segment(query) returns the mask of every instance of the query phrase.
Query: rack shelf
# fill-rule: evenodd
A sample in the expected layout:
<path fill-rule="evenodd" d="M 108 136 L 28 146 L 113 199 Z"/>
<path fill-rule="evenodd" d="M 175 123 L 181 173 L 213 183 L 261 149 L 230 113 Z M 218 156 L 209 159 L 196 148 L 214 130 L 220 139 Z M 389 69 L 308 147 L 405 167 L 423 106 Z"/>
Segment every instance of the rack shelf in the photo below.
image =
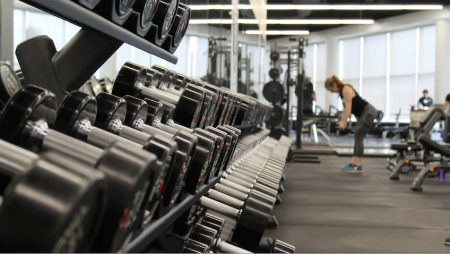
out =
<path fill-rule="evenodd" d="M 47 0 L 20 0 L 23 2 L 56 16 L 82 27 L 89 27 L 126 43 L 134 46 L 140 49 L 170 62 L 176 64 L 178 60 L 177 56 L 173 55 L 159 47 L 134 34 L 89 10 L 88 10 L 72 1 L 66 0 L 51 1 Z"/>
<path fill-rule="evenodd" d="M 212 180 L 210 184 L 203 186 L 200 190 L 196 195 L 190 195 L 184 200 L 171 209 L 169 213 L 155 221 L 143 230 L 141 234 L 134 239 L 125 249 L 124 252 L 129 253 L 134 253 L 141 252 L 151 243 L 162 233 L 169 227 L 186 211 L 192 207 L 201 197 L 205 195 L 208 190 L 218 183 L 220 178 L 217 177 Z"/>

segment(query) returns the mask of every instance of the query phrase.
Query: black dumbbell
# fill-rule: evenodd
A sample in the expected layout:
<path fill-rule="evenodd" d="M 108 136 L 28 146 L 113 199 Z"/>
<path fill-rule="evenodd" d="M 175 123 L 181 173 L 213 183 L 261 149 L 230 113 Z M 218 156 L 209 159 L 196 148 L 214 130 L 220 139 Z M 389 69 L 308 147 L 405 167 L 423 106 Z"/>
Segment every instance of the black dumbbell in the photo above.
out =
<path fill-rule="evenodd" d="M 180 96 L 184 90 L 186 85 L 183 81 L 185 76 L 181 76 L 174 72 L 160 66 L 155 65 L 150 69 L 148 69 L 147 81 L 146 86 L 149 87 L 156 87 L 162 90 L 175 95 Z M 215 110 L 216 104 L 217 104 L 218 94 L 199 86 L 191 85 L 187 88 L 200 94 L 205 94 L 204 100 L 202 104 L 202 109 L 199 115 L 201 116 L 197 125 L 197 127 L 202 128 L 205 126 L 209 110 Z M 163 75 L 153 75 L 156 71 Z"/>
<path fill-rule="evenodd" d="M 153 136 L 158 135 L 164 136 L 173 140 L 179 145 L 175 155 L 175 160 L 185 162 L 184 169 L 181 173 L 174 171 L 168 176 L 169 181 L 166 184 L 167 186 L 163 196 L 163 202 L 159 209 L 164 208 L 165 212 L 173 206 L 182 189 L 182 185 L 185 180 L 190 167 L 190 162 L 191 162 L 195 152 L 198 140 L 196 136 L 181 132 L 174 135 L 145 124 L 148 113 L 148 104 L 144 101 L 130 96 L 126 96 L 123 98 L 127 104 L 127 114 L 124 123 L 125 125 Z M 164 214 L 159 213 L 160 216 Z"/>
<path fill-rule="evenodd" d="M 99 15 L 115 23 L 120 26 L 122 26 L 132 13 L 132 7 L 135 1 L 136 0 L 102 0 L 94 7 L 93 11 Z"/>
<path fill-rule="evenodd" d="M 108 77 L 104 77 L 98 80 L 98 81 L 101 86 L 103 90 L 103 92 L 105 92 L 111 94 L 112 92 L 113 83 L 112 82 Z"/>
<path fill-rule="evenodd" d="M 89 169 L 89 167 L 76 163 L 60 156 L 56 157 L 57 163 L 51 163 L 44 157 L 54 157 L 49 154 L 40 157 L 34 153 L 4 141 L 0 139 L 0 173 L 2 181 L 0 183 L 0 192 L 2 199 L 0 213 L 0 251 L 8 252 L 89 252 L 102 220 L 107 195 L 105 178 L 103 173 Z"/>
<path fill-rule="evenodd" d="M 185 161 L 175 161 L 175 153 L 177 149 L 177 144 L 173 141 L 162 136 L 151 136 L 123 125 L 126 115 L 126 102 L 122 99 L 115 96 L 104 93 L 99 94 L 97 102 L 92 96 L 75 91 L 66 96 L 60 106 L 55 124 L 55 129 L 100 148 L 105 148 L 112 142 L 119 141 L 137 149 L 143 149 L 156 155 L 158 167 L 161 172 L 160 176 L 155 184 L 156 189 L 149 202 L 147 209 L 150 213 L 146 216 L 146 220 L 150 220 L 153 215 L 166 188 L 166 183 L 169 182 L 168 178 L 174 170 L 178 174 L 183 173 Z"/>
<path fill-rule="evenodd" d="M 142 37 L 145 37 L 151 28 L 153 23 L 152 22 L 153 16 L 154 16 L 157 4 L 157 0 L 136 0 L 132 7 L 132 12 L 130 16 L 123 25 L 122 27 L 128 30 L 133 33 L 138 35 Z"/>
<path fill-rule="evenodd" d="M 201 254 L 206 253 L 210 253 L 210 246 L 207 245 L 191 239 L 187 239 L 184 244 L 183 249 L 182 247 L 181 253 L 197 253 Z"/>
<path fill-rule="evenodd" d="M 269 75 L 272 79 L 278 79 L 280 76 L 280 70 L 277 68 L 272 68 L 271 70 L 270 68 Z"/>
<path fill-rule="evenodd" d="M 154 15 L 152 20 L 153 24 L 152 28 L 150 30 L 147 34 L 145 38 L 156 45 L 161 46 L 167 38 L 175 20 L 175 16 L 176 16 L 179 4 L 179 0 L 156 0 L 156 7 Z"/>
<path fill-rule="evenodd" d="M 229 114 L 232 109 L 234 105 L 235 99 L 236 98 L 231 92 L 231 91 L 224 89 L 224 94 L 222 102 L 222 105 L 219 106 L 219 109 L 220 117 L 217 117 L 215 122 L 212 126 L 219 126 L 224 124 L 224 122 L 227 122 Z"/>
<path fill-rule="evenodd" d="M 185 90 L 181 96 L 176 96 L 154 88 L 145 87 L 147 75 L 146 74 L 146 69 L 141 66 L 128 62 L 126 62 L 119 72 L 114 84 L 113 90 L 113 94 L 122 97 L 126 95 L 130 95 L 141 99 L 146 98 L 164 101 L 176 105 L 176 113 L 174 117 L 175 122 L 188 127 L 193 128 L 196 126 L 204 97 L 204 95 L 199 94 L 188 89 Z"/>
<path fill-rule="evenodd" d="M 5 62 L 0 62 L 0 104 L 1 104 L 5 105 L 12 96 L 18 91 L 19 91 L 22 86 L 22 85 L 18 77 L 15 72 L 11 69 L 10 65 Z"/>
<path fill-rule="evenodd" d="M 108 196 L 106 213 L 102 221 L 102 226 L 94 247 L 95 251 L 117 251 L 135 228 L 135 222 L 142 218 L 145 207 L 145 201 L 140 204 L 136 201 L 146 200 L 156 188 L 153 184 L 161 175 L 155 164 L 156 158 L 153 154 L 131 147 L 127 144 L 118 142 L 110 144 L 102 150 L 65 135 L 49 128 L 54 124 L 56 116 L 56 100 L 54 94 L 44 89 L 32 85 L 28 85 L 19 90 L 10 100 L 6 106 L 0 118 L 0 138 L 29 150 L 36 151 L 55 151 L 69 157 L 96 168 L 105 174 L 108 182 Z"/>
<path fill-rule="evenodd" d="M 185 191 L 192 194 L 196 194 L 206 179 L 206 175 L 208 174 L 208 170 L 213 159 L 214 152 L 216 148 L 214 146 L 214 140 L 209 139 L 192 132 L 192 129 L 187 129 L 187 134 L 194 134 L 198 139 L 198 143 L 192 160 L 191 169 L 187 176 L 185 187 Z M 174 135 L 180 132 L 180 129 L 179 129 L 160 123 L 163 113 L 163 103 L 149 99 L 144 99 L 148 106 L 148 112 L 146 124 Z M 172 126 L 176 126 L 180 128 L 186 128 L 175 124 Z"/>
<path fill-rule="evenodd" d="M 96 78 L 97 77 L 93 76 L 86 82 L 86 84 L 89 88 L 92 94 L 92 95 L 96 96 L 103 92 L 103 88 L 99 82 Z"/>
<path fill-rule="evenodd" d="M 191 11 L 190 7 L 180 2 L 179 5 L 176 16 L 175 15 L 174 23 L 171 28 L 169 33 L 170 39 L 166 39 L 162 46 L 165 50 L 173 54 L 177 49 L 184 37 L 189 24 L 190 19 L 191 15 Z"/>
<path fill-rule="evenodd" d="M 26 85 L 26 82 L 22 71 L 20 70 L 22 69 L 17 69 L 14 71 L 21 85 L 22 86 Z"/>

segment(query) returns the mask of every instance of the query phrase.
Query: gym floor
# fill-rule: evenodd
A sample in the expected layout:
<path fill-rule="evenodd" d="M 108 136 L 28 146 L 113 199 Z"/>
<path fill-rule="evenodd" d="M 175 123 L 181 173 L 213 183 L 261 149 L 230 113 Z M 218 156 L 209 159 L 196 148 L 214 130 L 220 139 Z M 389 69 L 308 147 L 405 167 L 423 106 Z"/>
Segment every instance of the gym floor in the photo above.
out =
<path fill-rule="evenodd" d="M 338 252 L 355 253 L 375 253 L 379 252 L 388 253 L 396 252 L 407 253 L 441 253 L 450 251 L 450 246 L 444 246 L 444 239 L 450 236 L 450 182 L 440 183 L 435 179 L 425 179 L 423 194 L 410 191 L 410 185 L 417 172 L 412 172 L 407 175 L 402 174 L 399 182 L 389 181 L 389 171 L 385 169 L 387 159 L 377 158 L 366 158 L 364 162 L 364 174 L 347 174 L 340 171 L 340 167 L 350 162 L 348 157 L 334 156 L 320 156 L 321 164 L 287 163 L 284 170 L 286 179 L 283 183 L 286 192 L 281 195 L 283 203 L 275 208 L 273 212 L 279 222 L 278 228 L 274 230 L 266 229 L 266 236 L 280 239 L 296 246 L 296 252 L 321 252 L 334 253 Z"/>

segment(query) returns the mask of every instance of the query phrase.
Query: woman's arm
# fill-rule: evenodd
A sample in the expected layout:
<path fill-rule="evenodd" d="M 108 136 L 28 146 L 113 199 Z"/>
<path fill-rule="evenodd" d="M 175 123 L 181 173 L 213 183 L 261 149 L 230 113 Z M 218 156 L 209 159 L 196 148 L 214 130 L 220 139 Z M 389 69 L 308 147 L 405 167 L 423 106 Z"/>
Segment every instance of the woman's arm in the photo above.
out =
<path fill-rule="evenodd" d="M 352 100 L 355 95 L 355 94 L 354 90 L 350 87 L 348 86 L 344 86 L 343 91 L 343 95 L 345 104 L 345 108 L 343 113 L 343 117 L 341 122 L 341 126 L 347 126 L 348 120 L 351 115 L 352 104 Z"/>
<path fill-rule="evenodd" d="M 445 101 L 445 102 L 442 109 L 445 110 L 449 104 L 449 101 Z"/>

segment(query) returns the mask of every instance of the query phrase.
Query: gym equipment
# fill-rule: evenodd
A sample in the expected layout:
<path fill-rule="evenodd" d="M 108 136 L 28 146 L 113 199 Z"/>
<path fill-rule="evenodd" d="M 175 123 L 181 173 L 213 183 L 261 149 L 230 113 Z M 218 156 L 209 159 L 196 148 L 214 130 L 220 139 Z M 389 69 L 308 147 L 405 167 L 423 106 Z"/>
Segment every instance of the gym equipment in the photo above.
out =
<path fill-rule="evenodd" d="M 104 77 L 100 79 L 99 78 L 98 82 L 101 86 L 103 90 L 103 92 L 111 94 L 112 93 L 113 83 L 108 77 Z"/>
<path fill-rule="evenodd" d="M 85 85 L 88 87 L 91 92 L 92 95 L 95 96 L 96 96 L 103 92 L 103 88 L 102 86 L 96 78 L 95 76 L 92 76 L 86 83 Z"/>
<path fill-rule="evenodd" d="M 0 62 L 0 105 L 5 105 L 8 101 L 22 86 L 22 85 L 18 77 L 17 77 L 15 72 L 11 69 L 10 65 L 5 62 Z"/>
<path fill-rule="evenodd" d="M 271 61 L 276 62 L 279 60 L 280 56 L 280 54 L 278 52 L 274 51 L 273 50 L 270 54 L 270 57 Z"/>
<path fill-rule="evenodd" d="M 25 86 L 27 84 L 25 80 L 24 76 L 21 69 L 18 69 L 14 71 L 17 77 L 20 82 L 21 86 Z"/>
<path fill-rule="evenodd" d="M 103 17 L 115 23 L 120 26 L 121 26 L 125 23 L 132 13 L 132 7 L 135 1 L 136 0 L 101 0 L 93 9 L 94 12 Z"/>
<path fill-rule="evenodd" d="M 278 79 L 280 76 L 280 70 L 277 68 L 272 68 L 271 70 L 270 68 L 269 74 L 270 78 L 274 79 Z"/>
<path fill-rule="evenodd" d="M 95 8 L 95 6 L 102 0 L 72 0 L 74 1 L 86 8 L 91 10 Z"/>
<path fill-rule="evenodd" d="M 147 116 L 148 107 L 146 102 L 142 100 L 129 96 L 125 96 L 123 99 L 127 102 L 127 111 L 124 123 L 125 125 L 153 136 L 158 135 L 164 136 L 176 142 L 179 147 L 174 156 L 174 164 L 178 164 L 182 163 L 182 167 L 181 171 L 174 170 L 167 176 L 168 180 L 166 183 L 166 189 L 164 192 L 162 205 L 159 206 L 165 208 L 165 213 L 173 206 L 182 189 L 183 184 L 190 167 L 190 162 L 194 154 L 198 139 L 195 136 L 180 132 L 174 135 L 160 130 L 145 124 Z M 162 215 L 161 212 L 157 215 Z"/>
<path fill-rule="evenodd" d="M 285 95 L 285 91 L 283 86 L 280 82 L 276 81 L 270 81 L 264 86 L 263 91 L 263 95 L 266 100 L 272 103 L 276 103 L 282 101 Z"/>
<path fill-rule="evenodd" d="M 146 39 L 159 46 L 163 45 L 163 44 L 167 37 L 175 20 L 175 16 L 176 16 L 179 4 L 179 0 L 157 0 L 157 3 L 153 19 L 152 20 L 154 25 L 150 31 L 147 35 Z"/>
<path fill-rule="evenodd" d="M 56 158 L 51 154 L 47 153 L 40 157 L 34 153 L 4 141 L 0 139 L 0 173 L 2 180 L 0 185 L 2 201 L 0 212 L 0 251 L 5 252 L 88 252 L 99 229 L 99 223 L 102 219 L 107 197 L 106 184 L 103 173 L 92 170 L 85 166 L 80 165 L 60 156 Z M 54 161 L 49 162 L 44 158 L 50 158 Z"/>
<path fill-rule="evenodd" d="M 143 149 L 156 155 L 158 168 L 161 174 L 155 183 L 155 189 L 152 193 L 147 209 L 150 213 L 146 218 L 147 221 L 151 219 L 160 201 L 169 181 L 169 177 L 173 174 L 180 174 L 184 173 L 187 157 L 180 158 L 175 156 L 176 151 L 178 147 L 176 143 L 170 139 L 159 135 L 153 136 L 140 132 L 124 125 L 127 110 L 126 103 L 123 99 L 105 93 L 101 93 L 96 100 L 91 96 L 74 91 L 65 98 L 59 109 L 55 125 L 55 129 L 100 148 L 105 148 L 112 142 L 119 141 L 137 149 Z M 135 112 L 145 115 L 145 111 Z M 170 196 L 173 200 L 177 197 Z M 91 126 L 94 122 L 95 126 Z"/>
<path fill-rule="evenodd" d="M 177 49 L 185 35 L 186 31 L 188 27 L 191 15 L 191 8 L 186 5 L 182 3 L 179 3 L 179 5 L 176 16 L 175 15 L 174 23 L 170 31 L 169 30 L 169 35 L 172 37 L 171 40 L 166 40 L 161 47 L 171 53 L 174 53 Z"/>
<path fill-rule="evenodd" d="M 187 239 L 183 247 L 181 252 L 184 253 L 198 253 L 200 254 L 205 253 L 209 253 L 210 251 L 210 246 L 208 246 L 205 244 L 189 239 Z"/>
<path fill-rule="evenodd" d="M 133 10 L 139 13 L 139 18 L 137 28 L 135 22 L 130 22 L 135 24 L 130 24 L 130 26 L 134 25 L 134 27 L 135 28 L 130 31 L 136 31 L 138 35 L 143 36 L 147 34 L 149 29 L 152 24 L 152 20 L 155 14 L 155 10 L 158 3 L 158 0 L 136 0 L 133 6 Z"/>
<path fill-rule="evenodd" d="M 145 87 L 146 70 L 142 67 L 127 61 L 119 72 L 114 84 L 113 90 L 113 94 L 120 97 L 127 95 L 129 95 L 140 98 L 146 98 L 165 101 L 175 105 L 177 110 L 174 117 L 174 121 L 184 126 L 192 128 L 196 126 L 204 97 L 201 95 L 188 89 L 184 90 L 181 96 L 176 96 L 165 92 L 155 88 Z"/>
<path fill-rule="evenodd" d="M 146 199 L 155 192 L 156 186 L 152 184 L 160 177 L 161 173 L 155 167 L 156 156 L 141 150 L 134 149 L 125 143 L 111 143 L 103 150 L 86 144 L 49 128 L 53 125 L 56 117 L 56 105 L 55 96 L 47 90 L 31 85 L 22 88 L 12 97 L 6 106 L 0 118 L 0 138 L 35 152 L 48 150 L 57 152 L 93 167 L 104 173 L 108 182 L 108 196 L 105 216 L 103 218 L 99 234 L 94 246 L 95 251 L 117 251 L 135 229 L 135 224 L 143 214 Z"/>
<path fill-rule="evenodd" d="M 284 109 L 277 105 L 274 105 L 273 108 L 270 113 L 269 117 L 266 122 L 266 124 L 270 127 L 274 127 L 278 126 L 284 122 L 285 116 L 286 111 Z"/>
<path fill-rule="evenodd" d="M 450 148 L 447 146 L 440 145 L 425 134 L 421 134 L 418 138 L 418 142 L 422 145 L 425 151 L 425 154 L 429 154 L 431 152 L 435 152 L 441 154 L 440 163 L 437 165 L 427 165 L 428 161 L 425 160 L 425 168 L 423 168 L 415 178 L 411 186 L 411 190 L 416 191 L 423 191 L 423 187 L 422 187 L 424 180 L 429 173 L 439 172 L 439 182 L 445 182 L 445 174 L 450 171 L 450 166 L 447 158 L 450 157 Z"/>

